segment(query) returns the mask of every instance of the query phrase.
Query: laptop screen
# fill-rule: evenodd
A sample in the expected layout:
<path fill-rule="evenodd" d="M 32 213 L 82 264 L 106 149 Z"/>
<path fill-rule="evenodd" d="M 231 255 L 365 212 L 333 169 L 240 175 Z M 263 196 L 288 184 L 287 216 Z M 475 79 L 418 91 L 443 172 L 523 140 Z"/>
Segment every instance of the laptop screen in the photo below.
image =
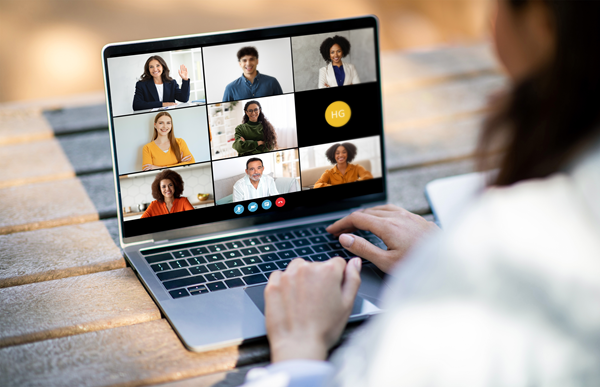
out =
<path fill-rule="evenodd" d="M 228 220 L 233 225 L 266 222 L 349 208 L 372 201 L 385 199 L 383 151 L 383 130 L 378 49 L 377 22 L 372 16 L 354 19 L 208 35 L 191 36 L 109 45 L 103 51 L 108 108 L 122 233 L 125 238 Z"/>

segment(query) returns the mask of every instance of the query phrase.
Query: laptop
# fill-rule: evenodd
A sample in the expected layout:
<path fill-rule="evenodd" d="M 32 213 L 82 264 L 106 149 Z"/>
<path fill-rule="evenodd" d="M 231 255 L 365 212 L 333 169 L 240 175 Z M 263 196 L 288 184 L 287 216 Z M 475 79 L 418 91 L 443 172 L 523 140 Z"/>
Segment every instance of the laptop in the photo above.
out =
<path fill-rule="evenodd" d="M 387 202 L 379 51 L 377 18 L 370 16 L 349 19 L 111 44 L 104 47 L 102 54 L 121 246 L 130 265 L 186 347 L 197 352 L 238 344 L 266 336 L 263 293 L 271 271 L 284 270 L 293 258 L 322 262 L 338 255 L 348 260 L 353 256 L 324 228 L 353 211 Z M 361 274 L 362 282 L 350 320 L 360 320 L 379 311 L 383 273 L 366 261 Z M 366 231 L 356 232 L 385 250 L 383 241 Z"/>

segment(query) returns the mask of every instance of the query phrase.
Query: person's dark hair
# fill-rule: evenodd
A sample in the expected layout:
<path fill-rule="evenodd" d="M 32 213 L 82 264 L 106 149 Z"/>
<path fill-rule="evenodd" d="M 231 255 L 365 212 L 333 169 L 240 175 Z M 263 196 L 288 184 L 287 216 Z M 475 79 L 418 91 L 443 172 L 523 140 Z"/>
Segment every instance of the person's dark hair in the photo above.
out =
<path fill-rule="evenodd" d="M 500 186 L 506 186 L 525 179 L 545 177 L 563 168 L 579 154 L 599 131 L 600 121 L 600 52 L 597 47 L 600 34 L 600 1 L 579 2 L 543 0 L 552 19 L 555 35 L 555 47 L 554 56 L 545 67 L 515 85 L 492 106 L 493 111 L 486 120 L 478 145 L 479 168 L 483 170 L 499 165 L 500 170 L 493 184 Z M 533 0 L 508 0 L 512 12 L 520 12 Z M 498 164 L 492 162 L 494 152 L 502 151 Z"/>
<path fill-rule="evenodd" d="M 159 55 L 155 55 L 149 57 L 145 63 L 144 68 L 144 72 L 141 77 L 139 81 L 147 81 L 154 80 L 149 70 L 149 63 L 153 60 L 157 60 L 161 65 L 163 69 L 161 76 L 163 82 L 169 82 L 173 80 L 169 75 L 170 71 L 168 66 L 162 57 L 158 56 Z"/>
<path fill-rule="evenodd" d="M 238 61 L 240 61 L 242 57 L 249 55 L 257 58 L 259 57 L 258 52 L 256 48 L 251 46 L 245 46 L 247 47 L 242 47 L 239 51 L 238 49 L 237 55 Z"/>
<path fill-rule="evenodd" d="M 262 159 L 258 158 L 251 158 L 247 160 L 246 165 L 246 169 L 248 169 L 249 163 L 256 161 L 260 161 L 262 166 L 264 167 L 264 163 L 263 163 Z"/>
<path fill-rule="evenodd" d="M 337 164 L 335 157 L 335 153 L 338 147 L 342 146 L 346 149 L 347 153 L 347 162 L 349 163 L 354 160 L 357 154 L 357 148 L 354 144 L 347 142 L 342 143 L 337 143 L 328 148 L 325 154 L 328 160 L 333 164 Z"/>
<path fill-rule="evenodd" d="M 265 116 L 262 110 L 262 108 L 259 102 L 255 100 L 253 100 L 246 103 L 244 107 L 244 115 L 242 121 L 244 124 L 248 122 L 249 118 L 246 112 L 248 108 L 251 104 L 257 104 L 260 110 L 260 113 L 257 121 L 262 124 L 263 128 L 264 141 L 268 149 L 272 150 L 277 148 L 277 135 L 275 129 Z"/>
<path fill-rule="evenodd" d="M 175 198 L 179 198 L 182 193 L 184 189 L 184 182 L 179 174 L 169 169 L 165 169 L 156 176 L 152 184 L 152 195 L 156 200 L 160 202 L 164 202 L 164 197 L 162 194 L 160 187 L 160 182 L 166 179 L 170 180 L 174 186 L 174 192 L 173 194 Z"/>
<path fill-rule="evenodd" d="M 333 45 L 338 44 L 342 51 L 342 57 L 346 57 L 350 53 L 351 45 L 349 41 L 345 38 L 341 36 L 336 35 L 333 37 L 329 37 L 323 41 L 320 47 L 320 52 L 323 58 L 327 63 L 331 62 L 330 55 L 330 50 Z"/>

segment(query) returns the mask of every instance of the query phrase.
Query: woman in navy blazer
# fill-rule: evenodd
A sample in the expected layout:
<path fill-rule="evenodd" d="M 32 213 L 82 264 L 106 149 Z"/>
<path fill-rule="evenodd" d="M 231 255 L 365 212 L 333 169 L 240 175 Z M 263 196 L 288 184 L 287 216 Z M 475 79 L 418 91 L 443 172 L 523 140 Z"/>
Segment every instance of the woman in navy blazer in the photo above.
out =
<path fill-rule="evenodd" d="M 179 74 L 183 81 L 180 89 L 176 81 L 169 76 L 169 69 L 163 58 L 159 56 L 151 56 L 146 62 L 144 66 L 144 73 L 136 84 L 136 88 L 133 103 L 133 111 L 176 105 L 175 100 L 182 102 L 188 102 L 190 94 L 190 83 L 187 69 L 184 65 L 180 65 Z"/>

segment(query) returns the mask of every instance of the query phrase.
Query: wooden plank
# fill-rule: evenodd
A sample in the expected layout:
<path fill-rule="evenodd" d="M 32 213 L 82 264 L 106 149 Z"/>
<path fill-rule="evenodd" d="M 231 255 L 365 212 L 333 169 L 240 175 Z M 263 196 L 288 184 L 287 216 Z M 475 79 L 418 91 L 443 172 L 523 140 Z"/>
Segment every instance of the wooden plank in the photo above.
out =
<path fill-rule="evenodd" d="M 112 165 L 111 148 L 108 130 L 104 130 L 72 135 L 59 136 L 57 139 L 77 174 L 87 174 L 108 171 L 112 171 Z"/>
<path fill-rule="evenodd" d="M 48 139 L 53 137 L 53 132 L 51 127 L 41 113 L 41 110 L 36 108 L 2 108 L 0 111 L 0 145 L 9 145 L 23 142 L 36 141 Z"/>
<path fill-rule="evenodd" d="M 0 220 L 0 235 L 5 234 L 86 222 L 98 220 L 98 214 L 92 202 L 88 196 L 82 184 L 76 179 L 67 179 L 58 181 L 38 183 L 28 185 L 0 189 L 0 195 L 3 199 L 0 203 L 0 212 L 2 216 Z"/>
<path fill-rule="evenodd" d="M 212 374 L 173 382 L 163 383 L 154 386 L 159 387 L 231 387 L 243 385 L 247 373 L 252 369 L 258 367 L 266 367 L 271 363 L 265 362 L 260 362 L 250 366 L 240 367 L 230 371 L 220 372 Z"/>
<path fill-rule="evenodd" d="M 111 172 L 107 172 L 81 176 L 80 179 L 81 183 L 85 188 L 87 193 L 95 206 L 100 218 L 103 219 L 117 216 L 116 213 L 117 209 L 114 183 L 112 170 Z"/>
<path fill-rule="evenodd" d="M 65 109 L 62 108 L 44 111 L 44 117 L 48 120 L 55 134 L 64 134 L 88 131 L 91 130 L 104 129 L 108 128 L 106 105 L 102 104 L 96 105 L 82 106 Z"/>
<path fill-rule="evenodd" d="M 491 46 L 486 43 L 467 46 L 458 46 L 438 47 L 431 49 L 404 51 L 391 51 L 383 52 L 381 56 L 382 79 L 384 92 L 394 92 L 410 90 L 448 81 L 486 74 L 499 73 L 498 64 Z"/>
<path fill-rule="evenodd" d="M 397 131 L 410 127 L 422 127 L 445 122 L 449 122 L 461 118 L 479 114 L 487 110 L 487 96 L 504 87 L 506 82 L 505 77 L 493 74 L 467 79 L 452 81 L 426 88 L 405 92 L 384 93 L 384 125 L 386 133 Z"/>
<path fill-rule="evenodd" d="M 44 282 L 0 289 L 0 347 L 15 345 L 50 339 L 151 321 L 161 319 L 161 313 L 130 268 L 120 269 Z"/>
<path fill-rule="evenodd" d="M 424 167 L 402 170 L 388 174 L 388 195 L 390 203 L 397 205 L 417 214 L 429 214 L 431 211 L 424 194 L 426 184 L 434 179 L 472 172 L 475 170 L 475 162 L 471 159 L 449 163 L 439 164 Z"/>
<path fill-rule="evenodd" d="M 0 372 L 4 387 L 25 385 L 32 386 L 104 386 L 108 385 L 133 386 L 155 384 L 184 379 L 234 369 L 237 363 L 240 366 L 268 361 L 268 348 L 265 343 L 228 348 L 202 353 L 191 352 L 186 350 L 165 319 L 153 321 L 20 345 L 0 348 Z"/>
<path fill-rule="evenodd" d="M 58 142 L 53 138 L 44 140 L 26 143 L 20 143 L 3 146 L 0 146 L 0 163 L 3 167 L 3 172 L 0 176 L 0 188 L 34 183 L 38 182 L 71 178 L 75 176 L 74 170 Z"/>
<path fill-rule="evenodd" d="M 0 288 L 39 282 L 121 268 L 125 267 L 125 261 L 120 250 L 115 244 L 103 222 L 86 223 L 10 234 L 0 236 Z"/>

